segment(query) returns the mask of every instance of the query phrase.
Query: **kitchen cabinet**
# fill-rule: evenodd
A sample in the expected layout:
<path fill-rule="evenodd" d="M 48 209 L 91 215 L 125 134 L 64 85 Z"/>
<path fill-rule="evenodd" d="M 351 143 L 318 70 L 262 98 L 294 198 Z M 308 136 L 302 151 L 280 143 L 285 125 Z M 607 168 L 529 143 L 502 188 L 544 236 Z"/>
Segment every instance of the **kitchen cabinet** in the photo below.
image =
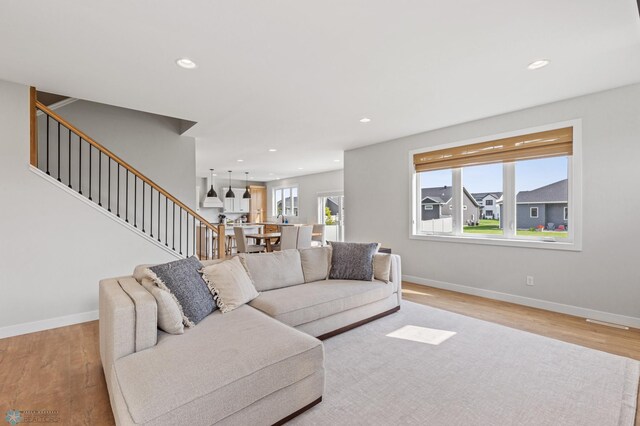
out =
<path fill-rule="evenodd" d="M 249 213 L 250 209 L 250 199 L 241 198 L 245 191 L 245 188 L 232 188 L 233 193 L 234 191 L 235 197 L 233 198 L 224 198 L 223 202 L 224 206 L 224 213 Z"/>
<path fill-rule="evenodd" d="M 266 186 L 250 185 L 249 189 L 251 194 L 250 205 L 250 210 L 249 221 L 253 223 L 263 222 L 266 218 L 267 202 Z"/>

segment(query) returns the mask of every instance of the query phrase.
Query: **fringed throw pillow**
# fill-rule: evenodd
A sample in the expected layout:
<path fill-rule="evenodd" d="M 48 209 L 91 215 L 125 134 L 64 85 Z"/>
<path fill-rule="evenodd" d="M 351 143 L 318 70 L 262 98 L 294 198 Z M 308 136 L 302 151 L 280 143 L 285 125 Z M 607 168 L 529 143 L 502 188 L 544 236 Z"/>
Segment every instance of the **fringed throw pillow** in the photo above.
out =
<path fill-rule="evenodd" d="M 223 262 L 208 266 L 203 269 L 203 278 L 206 282 L 216 302 L 222 313 L 227 313 L 247 303 L 255 298 L 259 295 L 238 256 Z"/>
<path fill-rule="evenodd" d="M 148 268 L 147 274 L 161 289 L 169 292 L 175 299 L 179 306 L 182 313 L 184 326 L 191 327 L 195 325 L 215 310 L 216 306 L 213 297 L 209 291 L 207 286 L 199 272 L 202 268 L 202 265 L 196 257 L 192 257 L 158 265 Z"/>

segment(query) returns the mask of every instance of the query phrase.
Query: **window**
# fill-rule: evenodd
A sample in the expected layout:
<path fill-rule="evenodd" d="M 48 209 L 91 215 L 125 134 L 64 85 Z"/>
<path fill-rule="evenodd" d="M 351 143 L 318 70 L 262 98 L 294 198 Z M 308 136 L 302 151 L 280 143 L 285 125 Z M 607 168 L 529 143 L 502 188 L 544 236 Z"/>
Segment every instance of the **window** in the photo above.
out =
<path fill-rule="evenodd" d="M 475 201 L 476 197 L 481 198 L 486 197 L 488 193 L 502 193 L 503 189 L 503 175 L 502 164 L 485 164 L 475 166 L 463 167 L 461 173 L 463 188 L 463 224 L 462 233 L 474 235 L 502 235 L 503 231 L 498 220 L 494 219 L 493 216 L 488 216 L 480 204 Z M 489 206 L 494 201 L 491 199 L 485 199 L 485 206 Z"/>
<path fill-rule="evenodd" d="M 569 236 L 565 229 L 558 227 L 565 222 L 563 208 L 568 202 L 568 166 L 569 158 L 565 156 L 520 161 L 515 163 L 516 211 L 516 235 L 523 237 L 536 237 L 560 239 L 565 239 Z"/>
<path fill-rule="evenodd" d="M 273 189 L 273 215 L 276 216 L 282 215 L 289 216 L 298 216 L 298 187 L 282 187 Z"/>
<path fill-rule="evenodd" d="M 452 188 L 452 173 L 450 169 L 419 173 L 420 204 L 425 207 L 420 209 L 420 215 L 418 219 L 418 224 L 419 232 L 434 234 L 443 233 L 448 233 L 452 231 L 452 218 L 450 210 L 447 206 L 453 195 Z"/>
<path fill-rule="evenodd" d="M 577 250 L 581 250 L 580 213 L 573 206 L 580 206 L 581 153 L 580 148 L 580 119 L 561 124 L 485 139 L 458 143 L 410 153 L 413 164 L 414 184 L 412 238 L 442 241 Z"/>

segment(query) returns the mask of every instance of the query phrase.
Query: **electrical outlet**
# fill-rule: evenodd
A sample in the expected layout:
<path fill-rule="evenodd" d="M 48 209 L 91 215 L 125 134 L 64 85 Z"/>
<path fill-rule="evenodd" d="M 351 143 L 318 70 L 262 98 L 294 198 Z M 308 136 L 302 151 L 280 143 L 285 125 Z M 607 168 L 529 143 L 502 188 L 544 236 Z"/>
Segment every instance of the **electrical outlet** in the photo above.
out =
<path fill-rule="evenodd" d="M 534 286 L 534 280 L 533 276 L 527 276 L 526 279 L 526 285 L 530 286 Z"/>

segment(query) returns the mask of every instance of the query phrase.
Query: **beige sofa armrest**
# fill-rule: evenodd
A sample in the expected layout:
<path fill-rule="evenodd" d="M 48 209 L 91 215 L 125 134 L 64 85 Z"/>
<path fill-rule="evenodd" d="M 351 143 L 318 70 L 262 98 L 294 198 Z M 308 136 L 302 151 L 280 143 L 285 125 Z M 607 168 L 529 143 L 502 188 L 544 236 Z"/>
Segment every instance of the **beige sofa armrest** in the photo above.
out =
<path fill-rule="evenodd" d="M 157 342 L 157 303 L 153 295 L 146 290 L 137 280 L 132 277 L 118 278 L 121 287 L 133 301 L 135 306 L 135 351 L 138 352 L 154 346 Z"/>
<path fill-rule="evenodd" d="M 113 363 L 120 358 L 155 345 L 157 340 L 157 306 L 154 298 L 132 277 L 104 279 L 99 284 L 99 318 L 100 354 L 106 375 Z"/>
<path fill-rule="evenodd" d="M 397 292 L 398 300 L 398 304 L 400 304 L 402 297 L 402 280 L 401 261 L 401 257 L 396 254 L 391 254 L 391 263 L 390 280 L 392 284 L 393 282 L 394 287 Z"/>

